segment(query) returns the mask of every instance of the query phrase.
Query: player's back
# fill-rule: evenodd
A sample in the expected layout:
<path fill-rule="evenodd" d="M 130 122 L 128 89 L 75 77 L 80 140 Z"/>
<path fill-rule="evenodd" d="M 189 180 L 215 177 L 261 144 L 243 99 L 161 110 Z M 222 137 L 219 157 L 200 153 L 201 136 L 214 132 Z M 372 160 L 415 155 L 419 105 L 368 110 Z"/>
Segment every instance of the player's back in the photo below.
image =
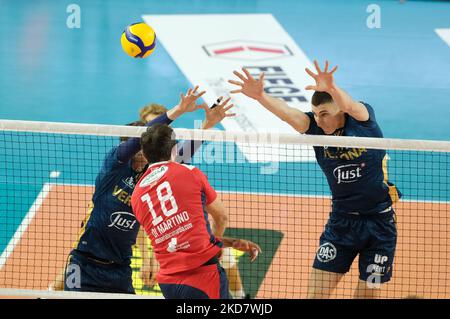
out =
<path fill-rule="evenodd" d="M 217 196 L 215 191 L 209 184 L 205 175 L 197 167 L 171 162 L 161 162 L 150 165 L 148 169 L 137 184 L 132 197 L 132 206 L 137 219 L 144 228 L 152 241 L 156 257 L 160 264 L 160 274 L 168 274 L 191 270 L 199 267 L 219 253 L 222 244 L 212 234 L 205 207 L 214 201 Z"/>

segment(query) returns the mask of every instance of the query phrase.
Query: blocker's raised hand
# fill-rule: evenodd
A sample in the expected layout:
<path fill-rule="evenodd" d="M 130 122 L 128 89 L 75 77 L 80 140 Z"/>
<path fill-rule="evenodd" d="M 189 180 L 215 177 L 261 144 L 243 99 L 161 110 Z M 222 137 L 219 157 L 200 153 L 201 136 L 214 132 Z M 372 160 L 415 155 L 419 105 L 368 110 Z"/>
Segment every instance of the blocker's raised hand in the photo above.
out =
<path fill-rule="evenodd" d="M 201 92 L 197 94 L 197 89 L 198 91 L 199 86 L 195 86 L 194 90 L 190 89 L 188 90 L 186 95 L 185 96 L 182 92 L 180 95 L 180 103 L 178 104 L 179 110 L 183 113 L 188 112 L 192 112 L 202 107 L 200 106 L 202 105 L 196 105 L 196 101 L 205 93 L 205 91 L 201 91 Z"/>
<path fill-rule="evenodd" d="M 314 63 L 317 73 L 317 74 L 313 73 L 310 69 L 306 68 L 305 67 L 305 71 L 316 81 L 316 85 L 312 85 L 306 86 L 306 90 L 313 90 L 323 92 L 330 92 L 334 87 L 334 82 L 333 73 L 337 70 L 338 66 L 336 65 L 329 73 L 328 70 L 329 64 L 327 60 L 325 63 L 325 67 L 323 71 L 320 68 L 317 61 L 314 59 Z"/>
<path fill-rule="evenodd" d="M 205 115 L 205 121 L 203 125 L 203 129 L 208 129 L 213 127 L 227 117 L 232 117 L 236 115 L 235 113 L 227 113 L 235 104 L 228 104 L 232 98 L 228 98 L 223 101 L 223 97 L 219 97 L 215 107 L 209 108 L 205 103 L 200 106 L 205 110 L 206 117 Z"/>
<path fill-rule="evenodd" d="M 242 93 L 247 96 L 256 100 L 258 100 L 262 98 L 264 91 L 264 87 L 263 83 L 264 79 L 264 73 L 261 73 L 258 79 L 253 78 L 246 68 L 242 68 L 243 74 L 237 71 L 233 71 L 233 74 L 237 76 L 241 81 L 229 80 L 228 82 L 232 84 L 240 87 L 241 88 L 229 92 L 234 94 L 238 93 Z"/>

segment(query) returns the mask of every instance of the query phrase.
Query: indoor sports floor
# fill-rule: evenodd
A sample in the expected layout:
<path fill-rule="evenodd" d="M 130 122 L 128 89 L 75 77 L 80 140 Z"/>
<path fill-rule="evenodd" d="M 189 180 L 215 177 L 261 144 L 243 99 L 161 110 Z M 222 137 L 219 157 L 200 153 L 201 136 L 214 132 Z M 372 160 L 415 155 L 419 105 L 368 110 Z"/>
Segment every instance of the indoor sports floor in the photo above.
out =
<path fill-rule="evenodd" d="M 374 107 L 385 137 L 450 141 L 450 46 L 434 30 L 440 28 L 450 28 L 450 3 L 442 1 L 375 1 L 382 9 L 382 28 L 368 30 L 366 7 L 373 2 L 356 0 L 304 1 L 233 0 L 213 1 L 109 1 L 77 0 L 82 16 L 81 29 L 66 28 L 66 2 L 46 1 L 24 1 L 0 0 L 0 119 L 122 125 L 137 119 L 139 107 L 154 101 L 170 107 L 177 104 L 180 92 L 192 86 L 161 44 L 149 59 L 135 60 L 125 55 L 120 46 L 120 35 L 127 24 L 143 20 L 142 15 L 177 14 L 271 13 L 309 58 L 340 65 L 335 80 L 356 99 L 366 101 Z M 272 240 L 265 245 L 267 253 L 256 266 L 251 266 L 243 256 L 238 256 L 246 290 L 254 297 L 305 298 L 308 274 L 329 207 L 325 182 L 315 162 L 290 164 L 282 163 L 279 174 L 250 180 L 250 173 L 240 180 L 209 175 L 213 185 L 220 190 L 232 216 L 231 233 L 260 237 L 266 234 Z M 45 162 L 34 175 L 28 175 L 27 154 L 15 150 L 5 138 L 0 143 L 5 152 L 0 152 L 0 252 L 0 287 L 45 289 L 63 267 L 80 222 L 84 218 L 98 166 L 91 164 L 82 178 L 79 172 L 72 174 L 72 169 L 88 158 L 55 167 Z M 399 227 L 399 239 L 393 280 L 382 294 L 386 297 L 404 297 L 411 295 L 439 298 L 450 298 L 448 263 L 450 259 L 450 191 L 449 158 L 445 155 L 391 153 L 396 166 L 395 182 L 404 193 L 404 200 L 396 205 Z M 314 191 L 296 183 L 296 173 L 307 168 L 312 170 L 311 177 L 316 178 Z M 357 268 L 352 268 L 352 275 L 345 279 L 336 292 L 337 297 L 351 297 Z M 203 112 L 186 114 L 174 123 L 174 127 L 193 128 L 195 120 L 203 119 Z M 14 242 L 18 230 L 34 206 L 35 214 L 24 234 Z M 136 276 L 135 286 L 140 293 L 159 294 L 158 290 L 146 289 Z M 41 151 L 80 151 L 52 145 L 40 146 Z M 412 164 L 417 171 L 427 172 L 422 176 L 408 175 Z M 236 170 L 224 166 L 222 172 L 228 176 Z M 70 220 L 60 208 L 71 207 Z M 134 258 L 133 267 L 138 273 L 140 258 Z M 12 208 L 8 199 L 21 197 Z M 250 172 L 255 167 L 248 163 L 241 166 Z M 12 254 L 4 253 L 14 241 Z M 32 142 L 32 137 L 23 135 L 23 141 Z M 50 176 L 55 169 L 61 177 Z M 241 233 L 242 224 L 249 231 Z M 58 232 L 62 226 L 70 231 Z M 207 164 L 200 167 L 208 173 Z M 103 154 L 96 154 L 98 163 Z M 50 183 L 57 178 L 58 185 Z"/>

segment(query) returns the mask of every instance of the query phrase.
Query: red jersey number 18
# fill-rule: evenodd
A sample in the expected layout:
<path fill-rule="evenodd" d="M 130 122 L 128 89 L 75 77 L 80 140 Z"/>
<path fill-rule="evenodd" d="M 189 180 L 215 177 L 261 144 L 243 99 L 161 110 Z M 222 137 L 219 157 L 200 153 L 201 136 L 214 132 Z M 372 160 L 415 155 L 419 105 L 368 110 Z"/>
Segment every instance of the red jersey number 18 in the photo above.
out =
<path fill-rule="evenodd" d="M 165 180 L 165 182 L 159 185 L 156 190 L 158 198 L 160 202 L 161 209 L 165 216 L 168 217 L 178 212 L 178 207 L 175 199 L 169 182 Z M 141 197 L 141 201 L 147 203 L 149 209 L 153 219 L 152 223 L 154 227 L 163 221 L 163 216 L 157 216 L 156 211 L 155 213 L 154 207 L 149 194 L 147 193 Z M 170 201 L 172 207 L 169 209 L 167 209 L 166 202 Z M 164 189 L 165 191 L 165 195 L 161 194 Z"/>

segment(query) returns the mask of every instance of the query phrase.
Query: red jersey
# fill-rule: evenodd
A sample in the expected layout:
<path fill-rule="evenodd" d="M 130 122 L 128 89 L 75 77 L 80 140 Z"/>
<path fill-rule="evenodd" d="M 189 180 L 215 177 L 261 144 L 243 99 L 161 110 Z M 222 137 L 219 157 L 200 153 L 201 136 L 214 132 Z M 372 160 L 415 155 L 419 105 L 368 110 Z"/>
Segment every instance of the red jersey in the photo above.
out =
<path fill-rule="evenodd" d="M 131 201 L 133 210 L 136 218 L 150 237 L 156 258 L 160 265 L 160 275 L 166 275 L 195 269 L 201 266 L 217 254 L 223 245 L 212 233 L 208 219 L 208 215 L 204 208 L 215 200 L 218 195 L 209 183 L 206 176 L 197 167 L 171 162 L 161 162 L 150 165 L 135 187 Z"/>

